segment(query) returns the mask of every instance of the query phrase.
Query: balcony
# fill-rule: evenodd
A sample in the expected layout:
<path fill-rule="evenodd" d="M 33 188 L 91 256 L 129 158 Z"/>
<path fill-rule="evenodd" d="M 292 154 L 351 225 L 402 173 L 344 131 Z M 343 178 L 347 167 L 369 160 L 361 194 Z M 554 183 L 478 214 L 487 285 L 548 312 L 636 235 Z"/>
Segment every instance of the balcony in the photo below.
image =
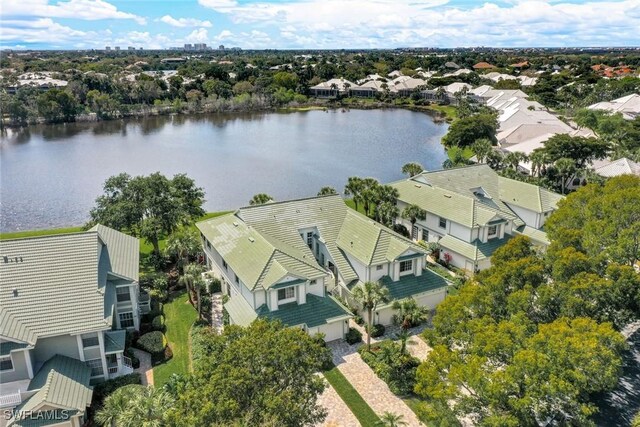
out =
<path fill-rule="evenodd" d="M 14 407 L 18 405 L 22 402 L 21 394 L 19 390 L 18 392 L 10 394 L 2 395 L 0 395 L 0 408 L 9 408 Z"/>
<path fill-rule="evenodd" d="M 114 378 L 116 377 L 133 373 L 134 369 L 132 365 L 132 361 L 129 357 L 122 355 L 121 358 L 121 368 L 116 360 L 110 360 L 108 359 L 107 363 L 107 367 L 109 378 Z"/>

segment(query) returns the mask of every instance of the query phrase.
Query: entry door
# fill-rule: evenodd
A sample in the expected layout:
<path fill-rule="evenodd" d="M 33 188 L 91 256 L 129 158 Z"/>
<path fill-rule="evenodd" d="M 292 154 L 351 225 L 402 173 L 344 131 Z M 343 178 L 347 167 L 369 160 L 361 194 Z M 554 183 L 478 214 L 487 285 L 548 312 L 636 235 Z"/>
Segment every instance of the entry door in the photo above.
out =
<path fill-rule="evenodd" d="M 418 238 L 418 227 L 415 225 L 413 225 L 412 229 L 411 236 L 413 240 L 417 240 Z"/>

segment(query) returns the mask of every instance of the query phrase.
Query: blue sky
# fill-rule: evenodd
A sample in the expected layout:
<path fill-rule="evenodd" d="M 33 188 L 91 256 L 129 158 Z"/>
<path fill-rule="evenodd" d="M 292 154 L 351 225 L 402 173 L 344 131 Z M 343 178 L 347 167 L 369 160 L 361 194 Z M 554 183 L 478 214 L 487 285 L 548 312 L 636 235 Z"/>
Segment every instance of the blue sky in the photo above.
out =
<path fill-rule="evenodd" d="M 164 48 L 191 43 L 273 49 L 316 48 L 387 48 L 421 46 L 439 47 L 496 46 L 505 47 L 546 46 L 640 46 L 640 0 L 298 0 L 0 0 L 0 46 L 13 48 L 48 49 L 102 48 L 107 45 L 125 47 Z"/>

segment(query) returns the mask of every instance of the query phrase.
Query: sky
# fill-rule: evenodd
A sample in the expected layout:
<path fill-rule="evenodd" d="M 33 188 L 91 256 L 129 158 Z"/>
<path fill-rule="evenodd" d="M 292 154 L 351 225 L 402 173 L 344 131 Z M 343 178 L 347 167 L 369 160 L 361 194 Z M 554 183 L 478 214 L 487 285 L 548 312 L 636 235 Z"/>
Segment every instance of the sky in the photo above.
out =
<path fill-rule="evenodd" d="M 106 45 L 152 49 L 160 49 L 192 43 L 205 43 L 210 46 L 240 47 L 244 49 L 353 49 L 409 47 L 439 47 L 443 48 L 484 46 L 503 47 L 640 46 L 640 0 L 326 0 L 0 0 L 0 47 L 17 49 L 103 49 Z"/>

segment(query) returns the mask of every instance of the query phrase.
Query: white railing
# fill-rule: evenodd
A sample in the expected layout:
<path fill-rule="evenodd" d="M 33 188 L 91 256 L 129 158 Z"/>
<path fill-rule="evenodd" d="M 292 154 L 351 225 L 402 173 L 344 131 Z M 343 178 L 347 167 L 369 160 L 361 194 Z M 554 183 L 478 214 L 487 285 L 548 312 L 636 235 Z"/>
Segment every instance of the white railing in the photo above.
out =
<path fill-rule="evenodd" d="M 19 391 L 16 393 L 4 395 L 0 395 L 0 408 L 11 407 L 19 405 L 22 401 L 21 397 L 21 393 Z"/>
<path fill-rule="evenodd" d="M 117 374 L 118 372 L 118 367 L 117 365 L 115 366 L 108 367 L 108 373 L 111 374 Z"/>
<path fill-rule="evenodd" d="M 122 358 L 122 360 L 123 366 L 128 368 L 133 369 L 132 362 L 131 358 L 128 357 L 123 355 Z"/>

